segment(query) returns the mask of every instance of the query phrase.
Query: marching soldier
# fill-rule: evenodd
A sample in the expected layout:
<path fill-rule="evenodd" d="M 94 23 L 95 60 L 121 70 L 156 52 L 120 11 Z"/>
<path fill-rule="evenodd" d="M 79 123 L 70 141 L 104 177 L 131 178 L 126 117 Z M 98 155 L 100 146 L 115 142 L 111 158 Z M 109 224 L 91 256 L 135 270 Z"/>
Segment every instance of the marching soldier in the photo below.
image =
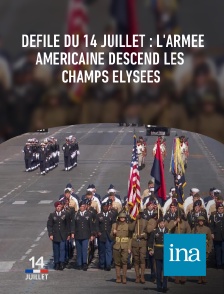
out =
<path fill-rule="evenodd" d="M 184 167 L 187 168 L 187 159 L 189 154 L 188 149 L 188 145 L 187 145 L 185 140 L 185 136 L 180 136 L 179 138 L 180 144 L 180 148 L 182 160 L 184 164 Z"/>
<path fill-rule="evenodd" d="M 145 282 L 145 275 L 144 277 L 145 271 L 145 260 L 146 256 L 147 236 L 147 223 L 146 219 L 142 218 L 142 214 L 141 211 L 137 217 L 137 220 L 132 222 L 129 226 L 130 231 L 134 232 L 133 233 L 132 238 L 132 252 L 134 259 L 134 263 L 136 278 L 135 283 L 140 283 L 140 281 L 143 285 Z M 140 272 L 140 268 L 141 270 L 141 275 Z"/>
<path fill-rule="evenodd" d="M 142 155 L 143 155 L 143 164 L 145 167 L 145 159 L 147 155 L 147 146 L 145 141 L 144 141 L 142 136 L 139 136 L 139 141 L 142 145 L 144 147 Z"/>
<path fill-rule="evenodd" d="M 131 237 L 129 229 L 129 226 L 126 221 L 126 215 L 124 212 L 120 212 L 118 216 L 118 221 L 112 225 L 110 236 L 114 242 L 113 249 L 113 257 L 115 265 L 116 273 L 116 283 L 121 283 L 121 268 L 123 272 L 122 280 L 122 283 L 125 284 L 127 283 L 126 276 L 127 272 L 128 256 L 131 252 Z"/>
<path fill-rule="evenodd" d="M 66 142 L 62 147 L 63 153 L 64 151 L 64 161 L 65 171 L 68 171 L 70 166 L 71 149 L 71 147 L 69 143 L 69 139 L 67 138 L 66 137 Z"/>
<path fill-rule="evenodd" d="M 71 227 L 71 221 L 68 214 L 64 211 L 62 211 L 62 207 L 61 203 L 58 201 L 54 203 L 55 208 L 55 212 L 54 213 L 50 213 L 47 223 L 48 234 L 50 239 L 53 243 L 54 262 L 54 266 L 55 270 L 63 270 L 65 265 L 65 252 L 66 240 L 70 240 L 70 234 L 74 233 Z"/>
<path fill-rule="evenodd" d="M 85 198 L 86 199 L 92 200 L 91 201 L 91 207 L 93 207 L 95 209 L 97 213 L 100 213 L 101 212 L 101 208 L 100 203 L 97 197 L 93 196 L 93 193 L 91 191 L 87 191 Z"/>
<path fill-rule="evenodd" d="M 139 170 L 141 170 L 143 165 L 144 165 L 145 148 L 144 144 L 142 142 L 138 141 L 137 143 L 137 147 L 138 161 L 138 166 Z"/>
<path fill-rule="evenodd" d="M 102 201 L 102 203 L 107 202 L 109 200 L 113 201 L 112 202 L 112 207 L 118 211 L 118 214 L 122 209 L 122 204 L 120 200 L 115 196 L 117 194 L 114 192 L 109 192 L 109 196 Z"/>
<path fill-rule="evenodd" d="M 222 267 L 224 267 L 224 206 L 222 202 L 218 202 L 216 206 L 216 213 L 210 216 L 210 221 L 209 219 L 210 224 L 210 228 L 211 230 L 215 253 L 216 263 L 216 265 L 218 269 Z"/>
<path fill-rule="evenodd" d="M 99 242 L 99 268 L 102 269 L 109 271 L 111 270 L 112 258 L 112 247 L 113 243 L 110 234 L 112 226 L 112 224 L 116 221 L 112 212 L 108 210 L 108 203 L 106 202 L 102 204 L 102 209 L 101 213 L 97 214 L 96 219 L 96 223 L 95 225 L 98 238 Z"/>
<path fill-rule="evenodd" d="M 25 166 L 27 172 L 31 170 L 31 163 L 32 157 L 33 155 L 31 146 L 29 141 L 28 141 L 25 146 L 23 150 L 24 154 Z"/>
<path fill-rule="evenodd" d="M 94 237 L 93 227 L 93 223 L 91 215 L 86 209 L 86 203 L 82 200 L 79 205 L 79 210 L 75 216 L 74 221 L 73 219 L 72 225 L 74 228 L 74 233 L 71 238 L 75 238 L 76 247 L 77 251 L 77 267 L 79 270 L 83 269 L 83 271 L 87 271 L 88 267 L 88 251 L 89 241 L 93 241 Z"/>
<path fill-rule="evenodd" d="M 61 200 L 65 200 L 68 199 L 69 203 L 69 207 L 73 207 L 76 213 L 78 211 L 79 207 L 79 205 L 77 199 L 71 195 L 71 190 L 69 188 L 65 188 L 64 191 L 64 195 L 61 195 L 59 198 L 60 202 Z"/>
<path fill-rule="evenodd" d="M 170 219 L 167 225 L 167 227 L 169 231 L 169 233 L 180 234 L 189 234 L 191 233 L 191 229 L 188 222 L 187 221 L 183 210 L 178 207 L 174 217 Z M 185 284 L 186 280 L 186 277 L 182 276 L 176 276 L 175 279 L 174 283 L 179 284 L 179 283 L 184 284 Z M 174 207 L 177 206 L 177 202 L 175 200 L 171 205 L 171 211 L 172 209 L 172 204 Z"/>
<path fill-rule="evenodd" d="M 204 216 L 199 216 L 198 219 L 198 224 L 192 231 L 192 233 L 199 234 L 206 234 L 206 257 L 208 260 L 208 256 L 212 250 L 212 239 L 211 232 L 210 228 L 204 225 L 205 221 L 205 220 Z M 204 276 L 200 276 L 198 280 L 198 284 L 206 284 L 206 278 Z"/>
<path fill-rule="evenodd" d="M 150 194 L 151 196 L 151 190 L 149 189 L 154 188 L 154 181 L 153 180 L 149 180 L 148 184 L 148 188 L 144 190 L 142 195 L 141 198 L 144 199 L 144 198 L 149 196 Z"/>
<path fill-rule="evenodd" d="M 210 200 L 207 204 L 206 209 L 208 217 L 209 216 L 213 213 L 216 212 L 216 206 L 218 202 L 222 202 L 222 201 L 224 202 L 221 195 L 220 196 L 221 192 L 221 191 L 217 189 L 213 191 L 214 195 L 213 200 Z"/>
<path fill-rule="evenodd" d="M 208 222 L 206 210 L 202 208 L 201 204 L 201 200 L 198 200 L 194 202 L 194 204 L 193 209 L 188 213 L 187 218 L 189 224 L 192 230 L 193 229 L 198 225 L 198 220 L 199 216 L 203 216 L 205 219 L 206 225 Z"/>
<path fill-rule="evenodd" d="M 166 146 L 165 139 L 162 138 L 162 136 L 159 136 L 158 139 L 160 139 L 160 149 L 162 157 L 163 163 L 167 154 L 166 151 Z M 155 156 L 157 147 L 157 141 L 154 145 L 153 150 L 153 157 Z"/>
<path fill-rule="evenodd" d="M 186 215 L 189 214 L 187 213 L 193 209 L 194 202 L 198 200 L 202 201 L 201 202 L 202 207 L 205 208 L 204 202 L 203 200 L 198 193 L 197 191 L 197 193 L 193 193 L 193 195 L 187 198 L 184 202 L 183 207 Z"/>
<path fill-rule="evenodd" d="M 167 289 L 167 277 L 163 276 L 163 254 L 164 238 L 164 234 L 168 234 L 168 230 L 165 226 L 165 220 L 162 216 L 158 221 L 158 227 L 154 230 L 150 236 L 149 242 L 148 245 L 149 254 L 154 256 L 156 264 L 156 270 L 157 290 L 158 292 L 162 292 L 166 293 Z"/>
<path fill-rule="evenodd" d="M 39 152 L 39 157 L 40 167 L 40 171 L 41 175 L 45 175 L 46 173 L 46 162 L 47 152 L 45 147 L 45 143 L 42 142 L 40 145 Z"/>

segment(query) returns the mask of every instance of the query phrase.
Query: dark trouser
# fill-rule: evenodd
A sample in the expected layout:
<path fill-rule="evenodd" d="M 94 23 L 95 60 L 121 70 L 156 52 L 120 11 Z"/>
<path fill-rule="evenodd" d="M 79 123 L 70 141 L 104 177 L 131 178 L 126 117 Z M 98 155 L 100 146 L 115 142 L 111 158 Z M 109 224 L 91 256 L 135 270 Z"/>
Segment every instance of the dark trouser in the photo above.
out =
<path fill-rule="evenodd" d="M 214 246 L 216 261 L 216 265 L 219 266 L 224 265 L 224 240 L 222 241 L 214 241 Z"/>
<path fill-rule="evenodd" d="M 156 271 L 157 285 L 157 289 L 163 288 L 167 288 L 167 277 L 163 276 L 163 260 L 158 259 L 154 260 L 156 261 Z M 163 278 L 163 283 L 161 282 L 162 280 L 162 276 Z"/>
<path fill-rule="evenodd" d="M 45 161 L 40 161 L 40 172 L 44 172 L 45 170 Z"/>
<path fill-rule="evenodd" d="M 25 168 L 27 169 L 31 168 L 31 159 L 29 158 L 27 159 L 25 159 Z"/>
<path fill-rule="evenodd" d="M 109 240 L 108 236 L 106 242 L 99 241 L 99 266 L 102 268 L 106 267 L 110 267 L 112 262 L 112 248 L 113 242 Z"/>
<path fill-rule="evenodd" d="M 77 256 L 77 264 L 78 266 L 82 266 L 83 264 L 87 264 L 88 262 L 88 246 L 89 240 L 87 239 L 82 239 L 80 240 L 76 239 L 75 242 L 76 242 Z"/>
<path fill-rule="evenodd" d="M 68 168 L 70 165 L 70 157 L 68 156 L 64 156 L 64 164 L 65 168 Z"/>
<path fill-rule="evenodd" d="M 66 241 L 56 242 L 53 241 L 53 246 L 54 260 L 54 264 L 56 264 L 60 262 L 62 262 L 62 264 L 65 260 L 65 245 Z"/>

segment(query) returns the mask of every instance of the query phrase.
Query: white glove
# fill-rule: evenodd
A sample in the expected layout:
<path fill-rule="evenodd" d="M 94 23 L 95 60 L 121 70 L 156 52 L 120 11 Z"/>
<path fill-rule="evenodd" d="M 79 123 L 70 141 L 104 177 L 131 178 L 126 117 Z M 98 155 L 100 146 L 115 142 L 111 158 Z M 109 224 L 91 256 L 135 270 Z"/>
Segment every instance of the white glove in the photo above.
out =
<path fill-rule="evenodd" d="M 78 155 L 80 155 L 80 151 L 78 149 L 77 154 Z"/>

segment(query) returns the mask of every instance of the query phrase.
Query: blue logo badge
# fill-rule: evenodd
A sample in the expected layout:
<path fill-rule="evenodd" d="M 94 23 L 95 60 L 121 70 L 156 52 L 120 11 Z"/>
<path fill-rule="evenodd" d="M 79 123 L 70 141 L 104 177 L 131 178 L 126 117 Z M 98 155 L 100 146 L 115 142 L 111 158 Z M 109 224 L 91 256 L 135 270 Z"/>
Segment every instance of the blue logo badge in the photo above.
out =
<path fill-rule="evenodd" d="M 164 276 L 206 276 L 206 234 L 164 234 Z"/>

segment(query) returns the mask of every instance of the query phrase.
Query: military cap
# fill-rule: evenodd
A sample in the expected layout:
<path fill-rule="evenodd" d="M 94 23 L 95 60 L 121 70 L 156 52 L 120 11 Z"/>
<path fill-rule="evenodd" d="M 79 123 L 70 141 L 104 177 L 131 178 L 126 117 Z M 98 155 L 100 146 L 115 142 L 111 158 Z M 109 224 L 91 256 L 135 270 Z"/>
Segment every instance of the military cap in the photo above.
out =
<path fill-rule="evenodd" d="M 148 185 L 153 184 L 154 184 L 154 181 L 153 180 L 149 180 Z"/>
<path fill-rule="evenodd" d="M 118 218 L 126 218 L 126 216 L 125 212 L 121 211 L 118 215 Z"/>
<path fill-rule="evenodd" d="M 214 191 L 213 189 L 214 196 L 216 196 L 220 194 L 221 194 L 221 190 L 215 189 Z"/>
<path fill-rule="evenodd" d="M 171 203 L 170 206 L 170 207 L 173 206 L 177 207 L 178 205 L 178 203 L 176 199 L 174 198 Z"/>
<path fill-rule="evenodd" d="M 59 206 L 60 204 L 61 206 L 61 202 L 60 201 L 56 201 L 54 204 L 55 207 Z"/>
<path fill-rule="evenodd" d="M 66 188 L 71 188 L 72 189 L 73 188 L 71 184 L 72 183 L 68 183 L 66 186 Z"/>
<path fill-rule="evenodd" d="M 197 206 L 201 206 L 202 205 L 202 201 L 200 199 L 195 201 L 193 206 L 196 207 Z"/>
<path fill-rule="evenodd" d="M 110 185 L 107 192 L 110 193 L 111 192 L 116 193 L 117 192 L 114 186 L 115 185 L 110 184 Z"/>
<path fill-rule="evenodd" d="M 91 191 L 92 193 L 93 190 L 92 185 L 89 184 L 87 188 L 87 191 Z"/>
<path fill-rule="evenodd" d="M 204 216 L 199 216 L 198 219 L 198 221 L 205 221 L 205 220 Z"/>
<path fill-rule="evenodd" d="M 197 188 L 191 188 L 190 191 L 194 193 L 199 193 L 201 191 Z"/>
<path fill-rule="evenodd" d="M 86 201 L 85 200 L 81 200 L 83 201 L 80 201 L 79 206 L 86 205 Z"/>
<path fill-rule="evenodd" d="M 214 187 L 212 188 L 210 188 L 209 191 L 211 192 L 217 189 Z"/>
<path fill-rule="evenodd" d="M 85 199 L 82 201 L 84 201 L 86 205 L 91 205 L 91 200 L 89 199 Z"/>
<path fill-rule="evenodd" d="M 101 207 L 104 207 L 109 205 L 109 202 L 108 204 L 109 201 L 105 201 L 107 202 L 103 202 L 101 205 Z"/>

